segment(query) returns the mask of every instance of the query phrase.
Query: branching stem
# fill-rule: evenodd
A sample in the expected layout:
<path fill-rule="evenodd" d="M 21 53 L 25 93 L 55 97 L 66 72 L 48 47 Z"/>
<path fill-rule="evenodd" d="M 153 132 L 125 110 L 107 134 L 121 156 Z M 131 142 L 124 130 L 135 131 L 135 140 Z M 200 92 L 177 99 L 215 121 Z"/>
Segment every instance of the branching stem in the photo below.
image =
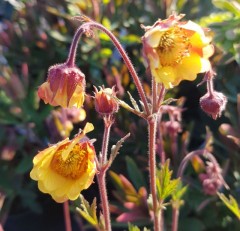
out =
<path fill-rule="evenodd" d="M 107 34 L 121 55 L 132 77 L 138 91 L 140 98 L 144 105 L 147 115 L 150 115 L 150 110 L 148 104 L 147 99 L 138 75 L 131 61 L 126 52 L 118 40 L 111 31 L 110 31 L 102 25 L 96 22 L 92 21 L 85 23 L 79 27 L 75 34 L 71 45 L 67 62 L 70 65 L 74 66 L 77 46 L 80 38 L 83 33 L 91 33 L 91 28 L 96 28 Z"/>

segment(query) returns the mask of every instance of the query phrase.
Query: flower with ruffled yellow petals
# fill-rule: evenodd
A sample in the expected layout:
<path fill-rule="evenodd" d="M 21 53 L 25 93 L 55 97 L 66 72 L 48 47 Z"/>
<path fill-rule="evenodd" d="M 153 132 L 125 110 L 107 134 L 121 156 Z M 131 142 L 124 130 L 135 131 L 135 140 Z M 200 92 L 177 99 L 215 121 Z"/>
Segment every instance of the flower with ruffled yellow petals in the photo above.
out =
<path fill-rule="evenodd" d="M 95 149 L 90 141 L 80 141 L 85 135 L 87 133 L 93 130 L 93 125 L 88 122 L 82 132 L 76 135 L 74 139 L 70 140 L 68 138 L 56 144 L 51 146 L 40 152 L 34 157 L 33 161 L 34 167 L 30 173 L 30 177 L 34 180 L 38 181 L 38 187 L 41 192 L 50 194 L 55 201 L 60 203 L 69 200 L 67 199 L 73 200 L 77 199 L 81 191 L 88 188 L 92 184 L 94 176 L 96 172 L 95 153 Z"/>
<path fill-rule="evenodd" d="M 210 44 L 211 38 L 205 35 L 204 30 L 197 24 L 191 21 L 183 22 L 178 21 L 185 15 L 171 15 L 167 20 L 159 20 L 152 26 L 143 27 L 146 32 L 142 38 L 144 54 L 148 62 L 152 75 L 156 82 L 164 84 L 165 88 L 170 88 L 179 84 L 183 80 L 188 80 L 192 81 L 195 80 L 198 73 L 202 73 L 210 70 L 211 66 L 208 59 L 214 52 L 213 46 Z"/>

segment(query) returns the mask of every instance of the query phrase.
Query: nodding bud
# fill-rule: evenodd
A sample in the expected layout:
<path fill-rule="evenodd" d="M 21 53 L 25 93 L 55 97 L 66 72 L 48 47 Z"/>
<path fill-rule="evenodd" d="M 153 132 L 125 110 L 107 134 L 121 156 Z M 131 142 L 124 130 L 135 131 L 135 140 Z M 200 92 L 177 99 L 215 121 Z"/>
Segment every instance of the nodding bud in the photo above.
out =
<path fill-rule="evenodd" d="M 225 95 L 219 92 L 213 91 L 212 94 L 207 93 L 203 96 L 200 99 L 200 105 L 203 111 L 205 112 L 214 119 L 216 120 L 217 118 L 221 116 L 222 113 L 225 109 L 227 101 L 227 99 Z"/>
<path fill-rule="evenodd" d="M 199 178 L 202 183 L 204 193 L 208 195 L 216 195 L 217 191 L 224 185 L 224 181 L 221 174 L 222 174 L 222 170 L 218 164 L 216 163 L 211 162 L 207 162 L 206 171 L 206 173 L 203 173 L 199 174 Z"/>
<path fill-rule="evenodd" d="M 74 106 L 78 108 L 82 107 L 84 101 L 85 89 L 86 82 L 85 81 L 85 75 L 78 68 L 74 66 L 70 66 L 66 63 L 58 64 L 53 66 L 49 68 L 47 81 L 45 82 L 39 87 L 38 92 L 39 97 L 44 100 L 45 103 L 48 103 L 54 106 L 60 105 L 64 108 L 70 108 Z"/>
<path fill-rule="evenodd" d="M 117 112 L 119 108 L 119 105 L 116 99 L 115 100 L 116 94 L 116 92 L 114 87 L 112 88 L 103 88 L 101 86 L 99 92 L 97 88 L 95 88 L 95 108 L 98 113 L 102 115 L 110 115 Z"/>

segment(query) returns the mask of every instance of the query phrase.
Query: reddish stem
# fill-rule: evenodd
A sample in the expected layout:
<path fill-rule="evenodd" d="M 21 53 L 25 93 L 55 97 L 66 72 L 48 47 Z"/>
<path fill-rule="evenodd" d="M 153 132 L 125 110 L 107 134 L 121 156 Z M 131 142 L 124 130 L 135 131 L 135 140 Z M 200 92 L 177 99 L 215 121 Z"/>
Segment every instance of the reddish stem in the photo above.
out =
<path fill-rule="evenodd" d="M 102 209 L 104 220 L 105 226 L 105 230 L 107 231 L 111 231 L 111 222 L 110 213 L 109 209 L 107 192 L 106 185 L 106 171 L 108 170 L 109 166 L 104 166 L 107 162 L 107 154 L 109 142 L 109 136 L 111 128 L 112 125 L 114 121 L 113 120 L 112 115 L 107 115 L 103 117 L 104 123 L 104 133 L 102 143 L 102 148 L 100 160 L 100 163 L 98 167 L 99 174 L 97 176 L 98 183 L 100 194 L 101 201 L 102 205 Z"/>
<path fill-rule="evenodd" d="M 108 199 L 106 187 L 106 170 L 101 171 L 100 169 L 100 173 L 97 176 L 98 183 L 100 194 L 100 195 L 102 206 L 103 215 L 104 219 L 105 227 L 105 231 L 111 231 L 111 223 L 109 207 L 108 203 Z"/>
<path fill-rule="evenodd" d="M 108 115 L 110 116 L 106 116 L 103 118 L 104 122 L 104 131 L 102 143 L 102 148 L 101 152 L 102 156 L 101 163 L 102 165 L 106 163 L 107 159 L 107 154 L 109 142 L 109 138 L 111 127 L 113 123 L 112 115 Z"/>
<path fill-rule="evenodd" d="M 152 118 L 148 120 L 148 124 L 149 142 L 149 163 L 150 183 L 150 188 L 152 196 L 153 207 L 154 231 L 159 231 L 161 230 L 160 227 L 159 209 L 157 196 L 156 183 L 156 137 L 156 131 L 157 119 L 153 117 Z"/>
<path fill-rule="evenodd" d="M 179 215 L 179 208 L 173 208 L 172 215 L 172 231 L 178 231 L 178 227 Z"/>
<path fill-rule="evenodd" d="M 63 204 L 64 216 L 65 226 L 65 230 L 68 231 L 72 231 L 71 222 L 70 212 L 69 207 L 69 201 L 65 201 Z"/>
<path fill-rule="evenodd" d="M 107 34 L 121 55 L 132 77 L 137 89 L 142 102 L 143 102 L 145 109 L 146 113 L 150 116 L 150 111 L 145 93 L 142 85 L 134 67 L 131 61 L 126 52 L 118 40 L 111 31 L 110 31 L 102 25 L 96 22 L 92 21 L 86 23 L 79 27 L 75 34 L 70 48 L 69 55 L 67 62 L 70 65 L 74 65 L 75 61 L 76 53 L 77 46 L 80 38 L 83 32 L 85 32 L 89 31 L 91 27 L 96 28 Z"/>

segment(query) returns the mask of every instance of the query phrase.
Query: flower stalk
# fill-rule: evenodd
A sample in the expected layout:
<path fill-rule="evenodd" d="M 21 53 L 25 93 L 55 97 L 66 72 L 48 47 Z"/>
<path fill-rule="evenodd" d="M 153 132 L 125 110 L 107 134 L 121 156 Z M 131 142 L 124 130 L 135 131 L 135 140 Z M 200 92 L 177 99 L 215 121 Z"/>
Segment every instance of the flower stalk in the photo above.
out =
<path fill-rule="evenodd" d="M 160 220 L 159 205 L 157 197 L 156 180 L 156 134 L 157 120 L 154 115 L 148 120 L 148 125 L 149 145 L 149 167 L 150 185 L 150 189 L 152 197 L 153 209 L 154 231 L 160 231 Z"/>
<path fill-rule="evenodd" d="M 71 221 L 70 212 L 69 205 L 69 201 L 65 201 L 63 204 L 64 216 L 65 226 L 65 230 L 68 231 L 72 231 Z"/>
<path fill-rule="evenodd" d="M 179 208 L 175 207 L 174 206 L 172 213 L 172 231 L 178 231 L 178 227 L 179 215 Z"/>
<path fill-rule="evenodd" d="M 114 121 L 112 117 L 112 115 L 106 115 L 103 117 L 104 123 L 104 133 L 102 143 L 102 149 L 101 154 L 99 160 L 98 168 L 99 174 L 97 174 L 97 178 L 99 189 L 102 206 L 102 210 L 104 219 L 105 229 L 107 231 L 111 231 L 111 221 L 109 207 L 107 191 L 106 184 L 106 173 L 109 167 L 110 167 L 107 163 L 107 156 L 109 141 L 109 136 L 111 128 L 112 125 Z"/>
<path fill-rule="evenodd" d="M 74 66 L 76 54 L 77 46 L 80 38 L 83 33 L 87 33 L 87 35 L 91 35 L 92 33 L 91 28 L 96 28 L 107 34 L 121 55 L 132 77 L 137 89 L 142 102 L 143 102 L 145 109 L 147 114 L 150 115 L 150 111 L 147 100 L 144 90 L 137 73 L 131 61 L 126 52 L 118 40 L 111 31 L 110 31 L 102 25 L 89 19 L 87 19 L 88 21 L 79 27 L 74 36 L 70 49 L 68 58 L 67 63 Z M 83 20 L 83 18 L 80 19 Z"/>

